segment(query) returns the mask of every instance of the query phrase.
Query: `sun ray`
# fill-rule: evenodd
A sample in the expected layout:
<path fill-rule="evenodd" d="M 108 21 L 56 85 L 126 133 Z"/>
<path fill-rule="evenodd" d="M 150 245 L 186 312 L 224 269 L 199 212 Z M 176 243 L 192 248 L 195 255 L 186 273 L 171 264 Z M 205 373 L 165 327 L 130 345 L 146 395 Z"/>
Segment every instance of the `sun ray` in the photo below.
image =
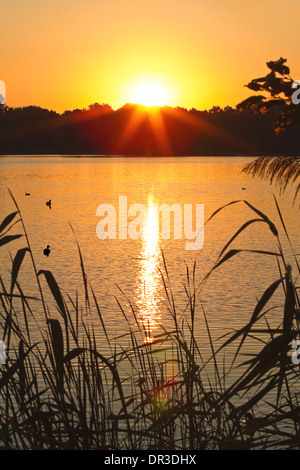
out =
<path fill-rule="evenodd" d="M 137 133 L 145 118 L 145 115 L 140 110 L 135 108 L 132 112 L 132 114 L 122 134 L 119 138 L 115 148 L 115 154 L 122 153 L 126 149 L 128 144 L 133 140 Z"/>
<path fill-rule="evenodd" d="M 162 154 L 172 155 L 172 149 L 167 131 L 163 117 L 160 109 L 154 109 L 149 115 L 150 122 L 159 148 Z"/>

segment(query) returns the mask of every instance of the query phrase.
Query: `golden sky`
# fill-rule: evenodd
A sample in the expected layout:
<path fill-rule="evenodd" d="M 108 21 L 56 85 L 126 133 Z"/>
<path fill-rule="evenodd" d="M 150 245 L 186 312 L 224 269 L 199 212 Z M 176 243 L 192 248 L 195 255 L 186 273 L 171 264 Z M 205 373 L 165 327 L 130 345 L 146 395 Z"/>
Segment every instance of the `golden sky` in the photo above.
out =
<path fill-rule="evenodd" d="M 165 92 L 167 105 L 201 109 L 209 108 L 215 105 L 232 106 L 249 96 L 250 90 L 243 87 L 249 80 L 265 75 L 268 71 L 265 62 L 283 57 L 287 59 L 294 79 L 300 79 L 300 45 L 299 36 L 300 0 L 83 0 L 6 0 L 1 6 L 0 42 L 1 46 L 0 77 L 6 84 L 6 99 L 9 107 L 35 105 L 62 112 L 67 109 L 83 108 L 94 102 L 107 103 L 116 109 L 133 100 L 134 89 L 144 82 L 159 84 Z"/>

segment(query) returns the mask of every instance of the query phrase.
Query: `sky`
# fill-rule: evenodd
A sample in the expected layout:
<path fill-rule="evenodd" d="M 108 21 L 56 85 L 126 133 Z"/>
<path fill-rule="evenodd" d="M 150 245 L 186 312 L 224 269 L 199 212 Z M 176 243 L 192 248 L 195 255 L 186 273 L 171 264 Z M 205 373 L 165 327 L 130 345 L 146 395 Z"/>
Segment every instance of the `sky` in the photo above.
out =
<path fill-rule="evenodd" d="M 79 0 L 3 0 L 1 4 L 0 49 L 0 79 L 6 83 L 6 104 L 13 107 L 35 105 L 61 112 L 72 109 L 88 107 L 92 103 L 109 103 L 115 110 L 136 99 L 145 83 L 156 85 L 164 94 L 165 105 L 208 110 L 213 106 L 233 106 L 249 96 L 250 90 L 244 87 L 251 79 L 263 76 L 269 72 L 265 62 L 285 57 L 290 68 L 293 79 L 300 80 L 300 42 L 298 37 L 300 10 L 300 0 Z"/>

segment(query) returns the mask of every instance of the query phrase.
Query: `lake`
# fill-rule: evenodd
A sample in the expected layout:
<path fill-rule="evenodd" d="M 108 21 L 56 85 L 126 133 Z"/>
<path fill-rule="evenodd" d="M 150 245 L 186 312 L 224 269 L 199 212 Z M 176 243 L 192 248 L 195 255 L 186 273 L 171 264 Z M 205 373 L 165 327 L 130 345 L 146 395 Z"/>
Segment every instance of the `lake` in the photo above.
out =
<path fill-rule="evenodd" d="M 76 300 L 76 294 L 84 304 L 83 282 L 77 243 L 80 247 L 88 281 L 93 287 L 109 337 L 118 341 L 123 347 L 128 341 L 129 326 L 136 329 L 136 321 L 145 328 L 145 341 L 150 341 L 161 332 L 160 325 L 166 329 L 172 329 L 173 321 L 168 309 L 168 303 L 162 276 L 164 272 L 163 254 L 167 265 L 169 280 L 176 307 L 178 318 L 189 320 L 186 291 L 188 270 L 191 275 L 196 262 L 195 284 L 198 289 L 198 304 L 195 317 L 196 335 L 203 350 L 207 352 L 209 347 L 202 306 L 205 312 L 216 346 L 220 345 L 219 336 L 242 326 L 249 320 L 256 303 L 267 287 L 279 278 L 276 257 L 248 252 L 240 253 L 215 270 L 203 286 L 200 282 L 212 268 L 224 246 L 245 222 L 259 217 L 245 203 L 239 202 L 223 209 L 204 226 L 204 246 L 197 250 L 187 250 L 185 237 L 175 239 L 172 229 L 170 239 L 162 239 L 160 222 L 154 204 L 178 205 L 183 210 L 189 204 L 195 218 L 196 205 L 203 205 L 205 222 L 219 208 L 233 201 L 245 200 L 267 215 L 279 229 L 289 262 L 293 265 L 293 258 L 283 232 L 274 202 L 274 193 L 278 199 L 295 252 L 300 253 L 298 206 L 293 207 L 293 192 L 289 188 L 284 195 L 279 195 L 277 189 L 265 182 L 242 173 L 243 166 L 254 157 L 170 157 L 166 158 L 118 157 L 11 156 L 0 158 L 1 219 L 16 209 L 6 189 L 11 190 L 20 208 L 38 269 L 50 270 L 59 284 L 66 301 Z M 253 223 L 235 239 L 229 248 L 278 252 L 277 241 L 266 223 Z M 143 236 L 136 238 L 119 239 L 119 196 L 127 197 L 127 205 L 142 204 L 149 210 L 145 216 Z M 109 204 L 116 209 L 116 239 L 102 239 L 97 236 L 96 229 L 101 219 L 96 209 L 103 204 Z M 10 259 L 18 248 L 25 246 L 25 238 L 20 238 L 1 249 L 2 276 L 9 281 Z M 25 294 L 34 295 L 38 289 L 32 282 L 32 267 L 27 256 L 20 273 L 19 280 Z M 271 323 L 277 326 L 282 318 L 282 297 L 279 292 L 272 300 Z M 109 349 L 98 316 L 91 319 L 104 354 L 109 354 Z M 52 301 L 51 293 L 47 291 L 50 315 L 58 319 L 60 315 Z M 45 327 L 42 314 L 37 325 L 33 322 L 32 328 Z M 43 251 L 48 244 L 51 250 L 49 257 L 44 256 Z M 247 346 L 250 352 L 256 348 L 255 340 Z M 13 233 L 21 233 L 21 225 L 17 224 Z M 135 219 L 131 215 L 125 223 L 129 224 Z M 51 210 L 45 203 L 51 198 Z M 174 225 L 171 217 L 171 230 Z"/>

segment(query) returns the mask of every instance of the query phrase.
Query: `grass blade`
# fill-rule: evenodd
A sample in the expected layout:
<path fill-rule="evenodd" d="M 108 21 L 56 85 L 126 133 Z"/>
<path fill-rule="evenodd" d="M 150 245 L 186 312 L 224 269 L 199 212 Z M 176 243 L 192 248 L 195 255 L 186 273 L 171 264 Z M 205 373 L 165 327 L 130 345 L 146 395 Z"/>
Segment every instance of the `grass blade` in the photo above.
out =
<path fill-rule="evenodd" d="M 4 231 L 5 229 L 18 213 L 18 211 L 16 211 L 10 214 L 6 217 L 4 219 L 0 225 L 0 233 Z"/>
<path fill-rule="evenodd" d="M 6 244 L 23 236 L 22 234 L 18 234 L 16 235 L 8 235 L 1 238 L 0 239 L 0 247 L 5 245 Z"/>
<path fill-rule="evenodd" d="M 22 262 L 27 251 L 29 252 L 29 248 L 26 247 L 19 250 L 18 251 L 13 261 L 12 272 L 11 280 L 11 284 L 10 295 L 12 295 L 17 278 Z"/>
<path fill-rule="evenodd" d="M 50 324 L 52 340 L 52 345 L 55 361 L 57 377 L 57 382 L 58 390 L 61 395 L 63 394 L 64 370 L 63 364 L 64 360 L 64 344 L 62 330 L 59 321 L 55 319 L 48 319 L 48 323 Z"/>

